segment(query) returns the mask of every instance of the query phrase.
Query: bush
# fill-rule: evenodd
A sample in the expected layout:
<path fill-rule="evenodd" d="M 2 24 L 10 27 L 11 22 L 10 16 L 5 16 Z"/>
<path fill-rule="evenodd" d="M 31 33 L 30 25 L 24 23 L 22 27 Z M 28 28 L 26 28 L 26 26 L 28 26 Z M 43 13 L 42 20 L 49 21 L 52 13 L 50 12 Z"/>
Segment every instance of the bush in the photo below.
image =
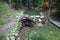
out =
<path fill-rule="evenodd" d="M 52 12 L 53 10 L 52 18 L 56 20 L 56 21 L 60 21 L 60 0 L 56 0 L 56 2 L 55 7 L 54 5 Z"/>
<path fill-rule="evenodd" d="M 51 17 L 56 21 L 60 21 L 60 17 L 59 19 L 60 15 L 60 10 L 56 9 L 58 8 L 53 8 L 55 9 L 52 9 Z"/>
<path fill-rule="evenodd" d="M 60 12 L 57 12 L 53 14 L 53 19 L 57 21 L 60 21 Z"/>

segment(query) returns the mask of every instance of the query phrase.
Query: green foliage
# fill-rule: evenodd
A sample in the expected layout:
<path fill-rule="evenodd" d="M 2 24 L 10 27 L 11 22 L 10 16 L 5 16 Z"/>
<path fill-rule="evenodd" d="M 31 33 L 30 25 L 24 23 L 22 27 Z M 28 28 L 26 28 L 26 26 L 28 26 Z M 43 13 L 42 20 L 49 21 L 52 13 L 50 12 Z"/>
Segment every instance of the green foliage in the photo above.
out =
<path fill-rule="evenodd" d="M 32 29 L 28 32 L 27 32 L 25 37 L 24 40 L 47 40 L 47 37 L 45 33 L 40 32 L 40 30 L 33 29 L 35 30 Z"/>
<path fill-rule="evenodd" d="M 9 2 L 9 0 L 5 0 L 5 2 L 6 2 L 12 5 L 13 8 L 17 9 L 21 6 L 27 7 L 27 8 L 31 9 L 32 6 L 34 8 L 39 7 L 43 0 L 11 0 L 10 3 Z"/>
<path fill-rule="evenodd" d="M 60 15 L 60 0 L 56 0 L 56 4 L 54 10 L 52 10 L 53 12 L 53 16 L 52 16 L 56 21 L 60 21 L 60 17 L 59 19 Z"/>
<path fill-rule="evenodd" d="M 54 20 L 59 21 L 60 21 L 60 12 L 57 12 L 53 14 L 53 16 Z"/>
<path fill-rule="evenodd" d="M 45 38 L 46 34 L 41 34 L 38 32 L 39 33 L 33 32 L 31 32 L 33 33 L 28 35 L 30 36 L 32 40 L 47 40 L 47 39 L 46 36 Z"/>
<path fill-rule="evenodd" d="M 0 34 L 0 40 L 6 40 L 6 36 L 4 34 Z"/>
<path fill-rule="evenodd" d="M 11 3 L 12 7 L 18 10 L 18 9 L 20 5 L 20 0 L 11 0 Z"/>
<path fill-rule="evenodd" d="M 60 31 L 57 27 L 52 24 L 48 24 L 50 25 L 48 26 L 43 25 L 45 26 L 41 28 L 37 30 L 38 29 L 33 28 L 26 33 L 25 36 L 24 38 L 23 36 L 24 40 L 60 40 Z"/>
<path fill-rule="evenodd" d="M 10 9 L 6 3 L 2 2 L 0 2 L 0 25 L 2 25 L 7 19 L 11 14 Z"/>
<path fill-rule="evenodd" d="M 60 8 L 60 0 L 56 0 L 56 6 L 59 10 Z"/>

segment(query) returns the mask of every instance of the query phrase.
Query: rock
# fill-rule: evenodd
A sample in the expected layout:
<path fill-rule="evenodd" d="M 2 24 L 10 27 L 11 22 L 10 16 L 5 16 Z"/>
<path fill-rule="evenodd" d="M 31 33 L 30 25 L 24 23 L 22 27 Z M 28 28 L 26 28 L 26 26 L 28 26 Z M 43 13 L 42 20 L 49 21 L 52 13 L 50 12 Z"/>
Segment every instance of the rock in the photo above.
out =
<path fill-rule="evenodd" d="M 31 16 L 32 19 L 34 16 Z"/>
<path fill-rule="evenodd" d="M 15 40 L 15 37 L 14 36 L 10 36 L 10 38 L 11 40 Z"/>
<path fill-rule="evenodd" d="M 39 15 L 34 16 L 37 17 L 37 18 L 41 16 Z"/>
<path fill-rule="evenodd" d="M 20 40 L 20 38 L 19 36 L 17 40 Z"/>
<path fill-rule="evenodd" d="M 42 22 L 42 20 L 40 19 L 37 20 L 40 22 Z"/>
<path fill-rule="evenodd" d="M 40 16 L 41 19 L 45 17 L 44 16 Z"/>
<path fill-rule="evenodd" d="M 40 13 L 41 17 L 43 14 L 41 11 Z"/>
<path fill-rule="evenodd" d="M 10 40 L 8 36 L 5 38 L 8 40 Z"/>
<path fill-rule="evenodd" d="M 14 33 L 11 34 L 14 35 Z"/>

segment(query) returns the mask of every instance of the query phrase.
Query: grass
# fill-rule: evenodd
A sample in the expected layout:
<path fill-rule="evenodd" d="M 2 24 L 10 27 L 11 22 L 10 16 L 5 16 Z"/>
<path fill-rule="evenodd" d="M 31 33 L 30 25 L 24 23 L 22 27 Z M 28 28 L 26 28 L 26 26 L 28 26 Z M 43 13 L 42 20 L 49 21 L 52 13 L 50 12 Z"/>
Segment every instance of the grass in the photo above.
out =
<path fill-rule="evenodd" d="M 3 25 L 6 21 L 8 17 L 12 14 L 10 9 L 6 3 L 2 2 L 0 2 L 0 25 Z"/>
<path fill-rule="evenodd" d="M 60 29 L 59 29 L 54 25 L 50 23 L 46 24 L 49 26 L 47 26 L 43 25 L 45 26 L 41 28 L 37 30 L 38 29 L 33 28 L 27 32 L 23 38 L 21 39 L 24 40 L 60 40 Z M 49 24 L 50 25 L 48 25 L 48 24 Z"/>
<path fill-rule="evenodd" d="M 42 29 L 42 31 L 46 33 L 48 37 L 47 36 L 48 40 L 60 40 L 60 35 L 59 37 L 60 33 L 60 29 L 58 29 L 55 25 L 51 24 L 49 24 L 49 26 Z"/>
<path fill-rule="evenodd" d="M 25 36 L 24 38 L 23 36 L 24 40 L 60 40 L 60 30 L 57 28 L 55 28 L 57 27 L 52 24 L 48 24 L 50 25 L 48 26 L 45 27 L 45 26 L 41 28 L 38 30 L 34 28 L 33 28 L 26 33 Z M 11 16 L 11 11 L 10 10 L 8 6 L 7 7 L 5 3 L 0 3 L 1 7 L 0 5 L 0 25 L 3 25 L 8 17 Z M 17 15 L 15 14 L 19 11 L 15 10 L 12 12 L 13 15 Z M 18 29 L 19 30 L 21 25 L 20 24 L 19 22 L 18 26 L 19 24 Z M 4 38 L 5 37 L 1 38 L 1 40 Z M 12 27 L 12 29 L 13 29 L 13 28 Z M 0 37 L 1 37 L 1 36 L 0 35 Z"/>
<path fill-rule="evenodd" d="M 4 34 L 0 34 L 0 40 L 6 40 L 6 36 Z"/>
<path fill-rule="evenodd" d="M 53 24 L 49 24 L 49 26 L 43 27 L 38 30 L 33 28 L 34 29 L 29 30 L 26 34 L 24 40 L 60 40 L 60 29 L 59 29 L 55 26 Z"/>
<path fill-rule="evenodd" d="M 56 8 L 55 8 L 51 10 L 52 14 L 51 12 L 51 17 L 56 21 L 60 22 L 60 17 L 59 19 L 60 15 L 60 11 Z"/>
<path fill-rule="evenodd" d="M 15 17 L 18 12 L 21 12 L 19 11 L 10 9 L 7 3 L 3 2 L 0 2 L 0 25 L 2 25 L 6 23 L 9 19 L 10 16 L 14 16 Z"/>
<path fill-rule="evenodd" d="M 17 20 L 16 16 L 18 13 L 19 15 L 21 10 L 17 11 L 18 10 L 14 10 L 14 13 L 16 13 L 12 15 L 14 16 L 13 19 L 15 20 L 12 20 L 16 23 L 10 27 L 7 32 L 6 35 L 11 36 L 11 35 L 15 35 L 15 37 L 18 32 L 21 26 L 21 21 L 19 20 Z"/>

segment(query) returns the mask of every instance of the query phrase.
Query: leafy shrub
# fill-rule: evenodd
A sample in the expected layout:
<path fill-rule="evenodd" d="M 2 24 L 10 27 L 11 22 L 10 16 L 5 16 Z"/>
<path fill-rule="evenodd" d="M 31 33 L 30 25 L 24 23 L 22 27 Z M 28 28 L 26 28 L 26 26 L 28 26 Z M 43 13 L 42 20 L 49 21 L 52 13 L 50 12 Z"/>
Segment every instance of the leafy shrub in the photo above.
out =
<path fill-rule="evenodd" d="M 60 12 L 55 12 L 57 13 L 53 13 L 53 19 L 57 21 L 60 21 Z"/>
<path fill-rule="evenodd" d="M 51 17 L 57 21 L 60 21 L 60 0 L 56 0 L 56 2 L 55 7 L 53 11 L 53 15 L 52 16 L 54 17 Z"/>

